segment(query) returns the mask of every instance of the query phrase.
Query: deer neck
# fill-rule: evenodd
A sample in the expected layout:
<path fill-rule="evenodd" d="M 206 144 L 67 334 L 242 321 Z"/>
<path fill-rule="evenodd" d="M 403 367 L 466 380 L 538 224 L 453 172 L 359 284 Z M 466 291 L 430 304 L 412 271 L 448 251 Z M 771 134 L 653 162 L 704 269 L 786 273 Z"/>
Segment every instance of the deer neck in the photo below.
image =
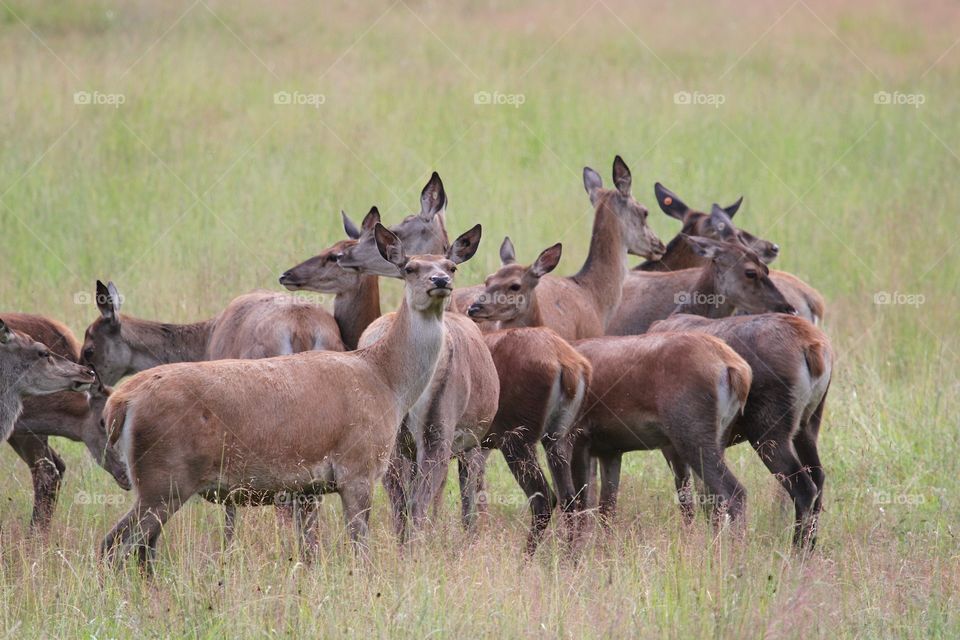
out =
<path fill-rule="evenodd" d="M 359 278 L 359 283 L 356 289 L 336 295 L 334 303 L 334 317 L 338 325 L 343 343 L 350 350 L 356 350 L 361 335 L 368 326 L 381 315 L 378 277 L 365 275 Z"/>
<path fill-rule="evenodd" d="M 694 286 L 687 293 L 686 299 L 677 306 L 673 313 L 686 313 L 711 318 L 721 318 L 731 316 L 734 310 L 727 297 L 720 292 L 717 285 L 720 275 L 718 266 L 711 262 L 706 267 L 702 268 Z"/>
<path fill-rule="evenodd" d="M 675 271 L 703 266 L 704 261 L 696 255 L 685 240 L 680 236 L 675 236 L 667 245 L 663 257 L 659 260 L 646 260 L 635 269 L 645 271 Z"/>
<path fill-rule="evenodd" d="M 134 373 L 159 365 L 180 362 L 193 362 L 207 359 L 207 350 L 216 319 L 190 324 L 170 324 L 124 317 L 121 321 L 121 335 L 134 354 L 129 373 Z"/>
<path fill-rule="evenodd" d="M 359 353 L 377 365 L 396 396 L 400 415 L 405 414 L 423 393 L 432 378 L 445 342 L 445 330 L 443 322 L 443 305 L 435 305 L 428 310 L 420 311 L 412 309 L 405 297 L 388 331 L 383 338 Z"/>
<path fill-rule="evenodd" d="M 605 198 L 597 205 L 589 250 L 585 263 L 581 269 L 572 279 L 593 298 L 602 317 L 607 320 L 619 303 L 622 295 L 622 289 L 627 270 L 626 259 L 627 254 L 626 245 L 619 222 L 606 197 Z"/>
<path fill-rule="evenodd" d="M 23 408 L 23 404 L 22 399 L 19 394 L 12 389 L 6 388 L 0 396 L 0 442 L 5 442 L 12 432 L 16 423 L 22 412 Z"/>

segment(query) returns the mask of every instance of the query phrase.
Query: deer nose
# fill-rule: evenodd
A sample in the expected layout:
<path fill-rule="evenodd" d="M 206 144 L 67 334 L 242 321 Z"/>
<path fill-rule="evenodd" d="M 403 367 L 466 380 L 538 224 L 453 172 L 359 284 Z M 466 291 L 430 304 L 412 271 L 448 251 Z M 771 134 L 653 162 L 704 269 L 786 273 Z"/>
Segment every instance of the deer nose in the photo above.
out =
<path fill-rule="evenodd" d="M 467 315 L 471 317 L 475 316 L 482 309 L 482 305 L 478 303 L 473 303 L 468 307 L 467 311 Z"/>
<path fill-rule="evenodd" d="M 437 287 L 442 287 L 446 288 L 449 287 L 451 281 L 450 277 L 444 274 L 438 274 L 430 277 L 430 281 Z"/>
<path fill-rule="evenodd" d="M 773 244 L 771 248 L 771 252 L 775 255 L 779 254 L 780 248 L 778 244 Z"/>

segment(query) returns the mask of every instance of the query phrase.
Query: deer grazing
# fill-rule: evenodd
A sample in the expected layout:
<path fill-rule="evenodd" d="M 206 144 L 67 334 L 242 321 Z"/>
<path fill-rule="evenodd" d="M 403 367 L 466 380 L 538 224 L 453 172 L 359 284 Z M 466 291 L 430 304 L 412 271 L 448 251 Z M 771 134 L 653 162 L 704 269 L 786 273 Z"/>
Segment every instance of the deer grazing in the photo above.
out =
<path fill-rule="evenodd" d="M 391 468 L 385 479 L 397 532 L 402 540 L 407 540 L 412 532 L 422 527 L 428 508 L 443 485 L 451 456 L 460 458 L 464 478 L 460 492 L 467 525 L 475 515 L 478 486 L 483 467 L 480 445 L 491 425 L 497 410 L 499 383 L 496 369 L 478 328 L 467 317 L 448 313 L 444 318 L 446 341 L 433 377 L 422 396 L 404 419 Z M 443 223 L 447 199 L 441 178 L 434 172 L 421 193 L 421 211 L 389 229 L 414 253 L 436 253 L 450 246 Z M 379 212 L 374 208 L 367 214 L 355 243 L 346 246 L 338 260 L 340 267 L 369 276 L 378 275 L 396 276 L 381 256 L 369 252 L 375 226 L 379 221 Z M 395 320 L 394 313 L 377 318 L 364 332 L 359 342 L 361 347 L 372 344 L 388 331 Z M 345 229 L 350 233 L 357 229 L 345 218 Z M 470 239 L 462 236 L 452 244 L 469 243 Z"/>
<path fill-rule="evenodd" d="M 726 341 L 753 369 L 753 382 L 743 413 L 734 420 L 722 442 L 726 447 L 748 440 L 769 470 L 789 493 L 795 504 L 794 544 L 814 547 L 825 478 L 819 457 L 817 444 L 824 406 L 832 375 L 833 354 L 829 339 L 821 330 L 801 318 L 782 314 L 768 314 L 718 319 L 710 319 L 694 315 L 678 314 L 652 325 L 650 332 L 688 331 L 712 335 Z M 678 461 L 671 461 L 686 519 L 693 517 L 689 505 L 689 471 Z"/>
<path fill-rule="evenodd" d="M 483 336 L 497 370 L 500 391 L 497 412 L 481 445 L 484 449 L 499 448 L 508 462 L 508 466 L 528 498 L 533 516 L 526 549 L 532 553 L 549 523 L 556 500 L 536 456 L 536 443 L 543 441 L 552 468 L 563 463 L 553 452 L 568 432 L 583 400 L 589 377 L 589 363 L 550 329 L 540 328 L 504 330 Z M 334 311 L 342 335 L 360 335 L 380 313 L 379 299 L 376 293 L 376 277 L 341 268 L 336 261 L 344 251 L 355 244 L 362 231 L 345 218 L 345 230 L 351 239 L 340 241 L 282 274 L 279 282 L 289 289 L 335 294 Z M 460 457 L 463 520 L 469 524 L 476 515 L 472 492 L 476 481 L 469 465 L 477 460 Z M 367 229 L 380 218 L 375 209 L 364 219 L 362 228 Z"/>
<path fill-rule="evenodd" d="M 30 528 L 44 534 L 49 528 L 66 467 L 64 462 L 48 443 L 48 436 L 54 435 L 84 442 L 95 459 L 115 478 L 120 486 L 126 488 L 128 484 L 123 466 L 111 449 L 104 446 L 106 439 L 99 421 L 105 392 L 97 381 L 87 393 L 65 391 L 38 397 L 28 396 L 23 399 L 23 409 L 7 442 L 30 469 L 34 491 L 34 504 Z M 79 356 L 79 344 L 69 329 L 60 322 L 38 315 L 18 313 L 6 313 L 2 315 L 8 328 L 28 336 L 45 346 L 54 354 L 75 362 Z"/>
<path fill-rule="evenodd" d="M 689 244 L 683 241 L 683 235 L 699 236 L 721 241 L 733 242 L 738 241 L 753 250 L 765 264 L 770 264 L 779 254 L 779 246 L 735 227 L 731 219 L 740 207 L 742 197 L 733 204 L 722 209 L 714 207 L 710 214 L 691 209 L 670 190 L 656 182 L 655 195 L 662 211 L 669 216 L 681 221 L 683 225 L 681 232 L 669 242 L 664 256 L 658 261 L 646 261 L 635 269 L 646 271 L 664 271 L 685 269 L 703 266 L 704 258 L 690 249 Z M 784 271 L 771 270 L 770 277 L 801 317 L 818 324 L 823 317 L 824 303 L 822 296 L 812 287 L 797 277 Z"/>
<path fill-rule="evenodd" d="M 541 324 L 552 329 L 565 339 L 572 340 L 603 335 L 614 311 L 619 303 L 627 273 L 626 260 L 627 253 L 657 259 L 665 249 L 646 222 L 648 212 L 631 195 L 632 176 L 629 169 L 620 156 L 616 156 L 613 165 L 613 179 L 616 189 L 603 189 L 599 175 L 588 167 L 584 169 L 584 186 L 595 208 L 594 225 L 587 259 L 579 272 L 572 277 L 558 278 L 545 273 L 536 278 L 538 286 L 537 303 L 530 303 L 530 313 L 538 314 Z M 529 325 L 526 316 L 499 322 L 502 329 Z M 479 306 L 470 305 L 468 315 L 480 319 Z M 510 289 L 516 295 L 522 290 Z M 555 256 L 559 260 L 559 246 Z"/>
<path fill-rule="evenodd" d="M 106 410 L 107 429 L 126 457 L 137 496 L 131 511 L 121 519 L 103 541 L 102 556 L 109 561 L 136 547 L 142 565 L 153 557 L 162 525 L 194 494 L 217 494 L 223 499 L 263 504 L 281 491 L 309 494 L 336 492 L 340 495 L 350 537 L 358 549 L 365 545 L 373 489 L 384 474 L 395 447 L 399 424 L 430 383 L 447 339 L 442 312 L 450 294 L 456 265 L 473 256 L 480 238 L 479 225 L 459 238 L 446 255 L 416 255 L 408 257 L 399 239 L 380 224 L 374 230 L 376 247 L 405 281 L 404 298 L 388 329 L 377 343 L 350 353 L 315 351 L 258 360 L 226 360 L 166 365 L 138 374 L 110 397 Z"/>

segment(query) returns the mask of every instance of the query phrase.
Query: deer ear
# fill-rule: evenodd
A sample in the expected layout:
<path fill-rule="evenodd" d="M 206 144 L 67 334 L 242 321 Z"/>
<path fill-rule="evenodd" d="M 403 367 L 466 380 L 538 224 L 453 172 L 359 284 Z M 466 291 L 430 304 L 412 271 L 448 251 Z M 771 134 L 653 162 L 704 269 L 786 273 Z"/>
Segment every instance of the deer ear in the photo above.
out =
<path fill-rule="evenodd" d="M 736 230 L 729 216 L 724 209 L 717 204 L 715 202 L 712 206 L 709 218 L 709 224 L 723 240 L 736 240 Z"/>
<path fill-rule="evenodd" d="M 374 236 L 378 250 L 383 258 L 401 270 L 406 263 L 407 259 L 404 253 L 401 242 L 395 234 L 378 222 L 374 228 Z"/>
<path fill-rule="evenodd" d="M 360 239 L 361 231 L 342 209 L 341 211 L 342 221 L 344 231 L 349 238 L 354 239 Z"/>
<path fill-rule="evenodd" d="M 590 199 L 591 204 L 595 205 L 599 194 L 599 190 L 603 187 L 601 176 L 596 171 L 589 167 L 584 167 L 583 172 L 583 179 L 584 187 Z"/>
<path fill-rule="evenodd" d="M 502 265 L 512 264 L 516 262 L 516 254 L 514 246 L 508 235 L 506 236 L 500 246 L 499 253 Z"/>
<path fill-rule="evenodd" d="M 543 251 L 534 263 L 529 270 L 531 274 L 539 278 L 549 273 L 555 269 L 560 260 L 562 252 L 562 243 L 557 243 Z"/>
<path fill-rule="evenodd" d="M 621 157 L 617 155 L 614 160 L 613 167 L 613 181 L 620 194 L 626 197 L 631 195 L 632 178 L 631 173 L 628 167 Z"/>
<path fill-rule="evenodd" d="M 13 337 L 13 333 L 10 329 L 1 318 L 0 320 L 0 344 L 7 344 Z"/>
<path fill-rule="evenodd" d="M 698 236 L 691 236 L 684 234 L 680 234 L 697 255 L 711 260 L 720 255 L 722 246 L 720 243 L 710 239 Z"/>
<path fill-rule="evenodd" d="M 684 203 L 671 191 L 663 186 L 661 183 L 657 182 L 654 188 L 657 201 L 662 211 L 669 216 L 682 221 L 690 208 Z"/>
<path fill-rule="evenodd" d="M 426 220 L 430 220 L 437 214 L 443 211 L 447 204 L 447 199 L 442 182 L 437 172 L 433 172 L 430 179 L 422 191 L 421 196 L 421 207 L 420 216 Z"/>
<path fill-rule="evenodd" d="M 365 216 L 361 224 L 361 231 L 373 231 L 376 225 L 381 222 L 381 216 L 376 206 L 373 206 Z"/>
<path fill-rule="evenodd" d="M 450 248 L 447 255 L 448 259 L 457 264 L 463 263 L 474 256 L 478 248 L 482 233 L 482 228 L 480 224 L 476 224 L 474 227 L 460 235 L 453 243 Z"/>
<path fill-rule="evenodd" d="M 743 200 L 743 195 L 737 201 L 730 205 L 724 208 L 724 210 L 729 217 L 731 218 L 736 214 L 739 209 L 741 205 Z"/>
<path fill-rule="evenodd" d="M 96 288 L 96 304 L 103 318 L 114 323 L 119 322 L 119 295 L 118 293 L 116 303 L 113 298 L 113 293 L 117 291 L 115 286 L 111 281 L 108 286 L 97 279 Z"/>

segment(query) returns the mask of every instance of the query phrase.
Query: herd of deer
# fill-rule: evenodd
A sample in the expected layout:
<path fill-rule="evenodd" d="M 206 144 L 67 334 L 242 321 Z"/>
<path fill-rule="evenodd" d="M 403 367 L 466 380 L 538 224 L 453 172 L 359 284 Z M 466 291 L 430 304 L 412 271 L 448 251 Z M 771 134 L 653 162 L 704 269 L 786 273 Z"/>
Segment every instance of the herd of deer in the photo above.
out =
<path fill-rule="evenodd" d="M 619 156 L 614 160 L 612 189 L 591 168 L 584 169 L 584 185 L 595 212 L 587 260 L 575 276 L 555 277 L 563 247 L 553 244 L 528 266 L 519 263 L 509 237 L 500 245 L 501 268 L 482 285 L 453 289 L 454 272 L 479 249 L 480 224 L 449 242 L 446 227 L 447 196 L 436 172 L 422 191 L 420 212 L 389 228 L 373 207 L 358 227 L 343 213 L 346 238 L 279 276 L 285 288 L 335 294 L 333 312 L 289 294 L 260 291 L 240 296 L 213 319 L 183 326 L 122 316 L 117 287 L 97 282 L 99 317 L 87 328 L 82 348 L 64 325 L 41 316 L 7 313 L 0 324 L 0 432 L 32 470 L 35 494 L 32 526 L 43 532 L 48 528 L 65 465 L 47 443 L 48 435 L 81 441 L 121 487 L 135 489 L 135 504 L 107 535 L 100 550 L 108 561 L 136 552 L 142 565 L 152 561 L 163 524 L 194 494 L 224 506 L 227 542 L 234 529 L 237 505 L 277 504 L 279 497 L 339 493 L 350 538 L 363 549 L 375 485 L 383 481 L 401 541 L 421 529 L 444 484 L 450 459 L 458 459 L 463 525 L 470 527 L 478 515 L 486 456 L 498 448 L 528 499 L 533 519 L 525 549 L 532 554 L 558 506 L 568 535 L 597 500 L 601 523 L 614 517 L 623 452 L 659 449 L 672 470 L 684 522 L 693 520 L 697 501 L 690 472 L 698 477 L 716 527 L 741 523 L 745 512 L 745 491 L 724 461 L 725 448 L 747 440 L 795 503 L 794 544 L 809 549 L 815 542 L 825 480 L 816 445 L 834 357 L 829 340 L 817 326 L 824 304 L 818 292 L 791 274 L 767 269 L 780 247 L 737 229 L 731 221 L 741 202 L 705 213 L 691 209 L 658 182 L 654 191 L 661 210 L 683 223 L 682 232 L 665 247 L 647 224 L 648 210 L 631 196 L 631 172 Z M 316 544 L 317 499 L 293 500 L 292 517 L 300 551 L 308 557 Z M 378 277 L 400 278 L 406 286 L 398 311 L 381 315 Z M 538 441 L 544 448 L 554 487 L 549 485 L 537 456 Z M 628 271 L 628 253 L 647 260 Z M 114 391 L 107 387 L 133 375 Z"/>

